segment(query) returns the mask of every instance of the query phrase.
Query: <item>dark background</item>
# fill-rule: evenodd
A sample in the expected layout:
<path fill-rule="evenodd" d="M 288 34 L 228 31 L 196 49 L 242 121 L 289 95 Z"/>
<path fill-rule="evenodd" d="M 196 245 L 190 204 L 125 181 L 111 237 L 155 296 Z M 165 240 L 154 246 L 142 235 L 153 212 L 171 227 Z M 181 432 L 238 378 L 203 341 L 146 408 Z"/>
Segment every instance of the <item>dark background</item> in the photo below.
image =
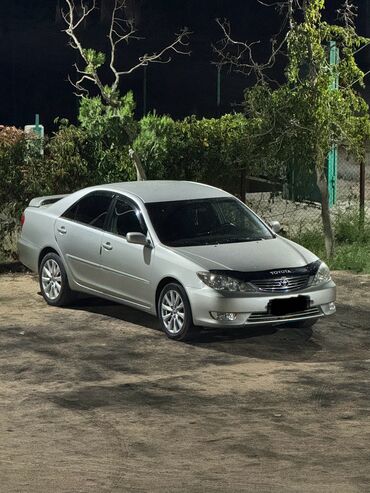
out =
<path fill-rule="evenodd" d="M 212 44 L 221 38 L 221 32 L 215 21 L 216 17 L 230 19 L 235 38 L 252 40 L 261 39 L 260 56 L 267 56 L 270 36 L 279 30 L 280 21 L 274 9 L 261 6 L 254 0 L 128 0 L 128 14 L 132 13 L 137 19 L 139 33 L 145 40 L 131 42 L 127 49 L 124 45 L 120 58 L 120 66 L 129 67 L 140 54 L 153 51 L 170 42 L 181 27 L 187 26 L 193 33 L 190 39 L 191 56 L 176 55 L 169 65 L 150 65 L 147 69 L 147 109 L 169 114 L 178 119 L 192 113 L 201 116 L 216 116 L 221 113 L 235 109 L 242 99 L 243 89 L 254 82 L 234 73 L 222 72 L 221 108 L 216 107 L 216 85 L 217 69 L 211 63 L 215 56 L 212 51 Z M 69 73 L 73 79 L 76 74 L 72 66 L 77 59 L 75 51 L 68 46 L 67 35 L 62 32 L 64 25 L 58 10 L 64 0 L 1 0 L 0 15 L 0 124 L 22 126 L 34 122 L 34 113 L 38 113 L 48 133 L 55 128 L 53 121 L 58 116 L 75 121 L 78 102 L 67 79 Z M 104 51 L 106 44 L 107 14 L 112 0 L 99 0 L 99 8 L 80 32 L 85 45 Z M 122 91 L 133 90 L 137 106 L 137 116 L 141 116 L 143 111 L 143 68 L 123 80 Z M 370 0 L 352 0 L 359 7 L 358 28 L 360 33 L 370 35 Z M 361 53 L 359 61 L 363 68 L 370 69 L 370 46 Z M 340 1 L 328 0 L 331 13 L 327 15 L 333 20 Z M 281 70 L 277 69 L 276 77 L 281 76 Z"/>

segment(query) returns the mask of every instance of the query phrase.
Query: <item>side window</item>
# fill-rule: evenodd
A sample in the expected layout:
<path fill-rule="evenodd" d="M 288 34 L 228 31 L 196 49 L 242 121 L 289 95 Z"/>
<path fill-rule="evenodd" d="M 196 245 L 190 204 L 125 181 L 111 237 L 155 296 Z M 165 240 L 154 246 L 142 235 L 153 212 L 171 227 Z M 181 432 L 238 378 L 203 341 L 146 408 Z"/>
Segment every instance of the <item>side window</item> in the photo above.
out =
<path fill-rule="evenodd" d="M 129 202 L 118 198 L 113 209 L 111 225 L 111 232 L 118 235 L 122 236 L 126 236 L 127 232 L 139 232 L 145 234 L 147 233 L 147 229 L 141 216 L 141 212 Z"/>
<path fill-rule="evenodd" d="M 88 195 L 80 200 L 65 212 L 62 217 L 63 217 L 96 227 L 102 229 L 104 225 L 112 198 L 111 194 L 94 193 Z"/>

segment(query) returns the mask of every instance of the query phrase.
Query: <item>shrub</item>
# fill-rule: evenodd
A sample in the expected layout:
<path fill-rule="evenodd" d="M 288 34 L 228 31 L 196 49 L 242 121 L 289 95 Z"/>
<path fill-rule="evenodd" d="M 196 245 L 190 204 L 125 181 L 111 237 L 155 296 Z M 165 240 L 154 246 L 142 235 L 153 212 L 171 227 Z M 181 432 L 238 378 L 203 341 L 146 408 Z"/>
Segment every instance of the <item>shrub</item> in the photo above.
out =
<path fill-rule="evenodd" d="M 2 205 L 0 212 L 0 260 L 16 259 L 16 251 L 18 235 L 20 227 L 20 218 L 17 204 L 13 204 Z"/>
<path fill-rule="evenodd" d="M 1 184 L 0 191 L 0 204 L 4 203 L 10 200 L 15 201 L 20 201 L 22 194 L 23 173 L 24 169 L 26 150 L 26 140 L 24 132 L 13 127 L 8 127 L 0 126 L 0 180 Z"/>
<path fill-rule="evenodd" d="M 181 121 L 176 121 L 169 117 L 150 114 L 143 118 L 140 123 L 140 132 L 133 145 L 140 156 L 149 179 L 171 179 L 199 181 L 224 188 L 233 191 L 239 191 L 240 170 L 248 165 L 248 150 L 246 142 L 247 119 L 241 114 L 225 115 L 218 119 L 198 119 L 194 116 L 188 117 Z"/>
<path fill-rule="evenodd" d="M 318 226 L 302 232 L 292 239 L 312 251 L 319 257 L 327 261 L 331 269 L 346 270 L 352 270 L 356 272 L 361 272 L 370 273 L 370 225 L 365 223 L 362 227 L 360 223 L 358 214 L 346 212 L 337 217 L 334 222 L 334 226 L 336 242 L 336 250 L 333 259 L 326 259 L 324 240 L 323 233 L 320 227 Z"/>
<path fill-rule="evenodd" d="M 361 224 L 358 213 L 349 212 L 345 212 L 337 216 L 335 220 L 335 234 L 337 243 L 345 244 L 362 243 L 370 242 L 370 224 L 366 221 L 362 224 Z"/>
<path fill-rule="evenodd" d="M 179 170 L 172 170 L 172 163 L 179 162 L 182 153 L 183 143 L 180 135 L 178 126 L 174 120 L 168 116 L 159 117 L 154 114 L 149 114 L 140 121 L 140 131 L 134 143 L 133 147 L 139 155 L 145 170 L 148 179 L 173 179 Z"/>
<path fill-rule="evenodd" d="M 130 92 L 118 100 L 117 106 L 113 108 L 104 104 L 100 97 L 90 98 L 82 98 L 79 111 L 80 130 L 84 135 L 88 145 L 83 148 L 86 152 L 81 155 L 86 161 L 93 183 L 106 183 L 118 181 L 127 181 L 135 179 L 136 175 L 135 168 L 129 154 L 129 145 L 137 135 L 138 125 L 134 118 L 134 103 L 133 96 Z"/>

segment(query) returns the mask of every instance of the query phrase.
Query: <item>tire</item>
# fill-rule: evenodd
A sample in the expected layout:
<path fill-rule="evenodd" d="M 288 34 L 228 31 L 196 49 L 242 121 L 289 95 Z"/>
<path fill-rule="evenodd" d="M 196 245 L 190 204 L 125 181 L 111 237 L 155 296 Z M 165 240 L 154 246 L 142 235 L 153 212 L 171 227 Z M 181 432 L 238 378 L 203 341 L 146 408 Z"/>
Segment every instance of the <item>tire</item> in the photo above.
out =
<path fill-rule="evenodd" d="M 194 332 L 194 328 L 190 304 L 184 288 L 179 283 L 169 283 L 163 288 L 159 297 L 157 311 L 160 322 L 163 330 L 166 334 L 168 338 L 179 341 L 184 341 L 190 339 Z"/>
<path fill-rule="evenodd" d="M 73 293 L 70 289 L 66 272 L 60 256 L 55 253 L 47 253 L 41 262 L 39 272 L 39 278 L 41 293 L 47 303 L 52 306 L 64 306 L 69 304 L 73 298 Z"/>

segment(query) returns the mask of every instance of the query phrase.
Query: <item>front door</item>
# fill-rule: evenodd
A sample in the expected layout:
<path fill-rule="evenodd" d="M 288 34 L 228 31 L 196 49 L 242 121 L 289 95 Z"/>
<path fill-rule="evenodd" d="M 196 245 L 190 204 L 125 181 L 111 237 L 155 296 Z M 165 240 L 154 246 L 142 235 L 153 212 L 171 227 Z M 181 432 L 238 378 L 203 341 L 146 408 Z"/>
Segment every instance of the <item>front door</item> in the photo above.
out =
<path fill-rule="evenodd" d="M 151 305 L 151 290 L 150 275 L 154 250 L 148 247 L 127 242 L 126 235 L 130 232 L 139 232 L 147 235 L 147 229 L 140 210 L 134 202 L 120 195 L 113 205 L 108 230 L 103 234 L 101 262 L 104 290 L 109 294 L 126 301 L 134 306 L 150 309 Z"/>

